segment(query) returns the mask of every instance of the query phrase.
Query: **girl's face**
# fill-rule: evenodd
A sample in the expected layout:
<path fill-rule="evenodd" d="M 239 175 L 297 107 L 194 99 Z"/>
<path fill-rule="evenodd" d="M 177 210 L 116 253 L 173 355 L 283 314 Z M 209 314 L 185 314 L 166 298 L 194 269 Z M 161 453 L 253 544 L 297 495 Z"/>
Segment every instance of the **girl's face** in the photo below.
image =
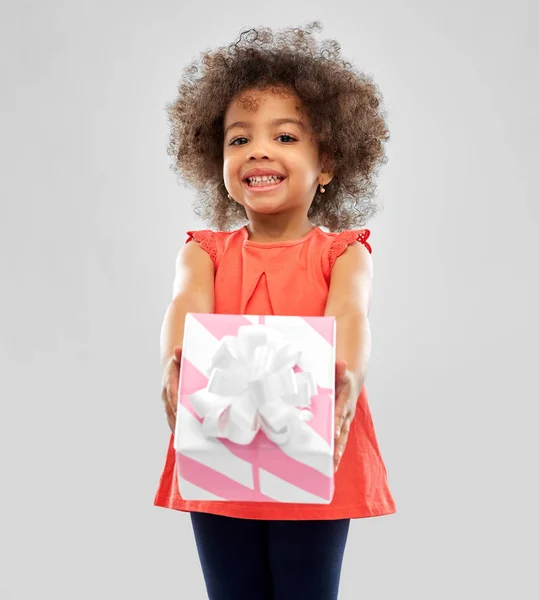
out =
<path fill-rule="evenodd" d="M 244 206 L 249 217 L 252 213 L 269 214 L 286 213 L 307 213 L 319 184 L 327 184 L 332 178 L 331 174 L 322 172 L 317 143 L 311 136 L 309 124 L 298 108 L 299 99 L 290 92 L 285 97 L 270 90 L 245 90 L 230 103 L 224 117 L 224 154 L 223 175 L 226 188 L 234 200 Z"/>

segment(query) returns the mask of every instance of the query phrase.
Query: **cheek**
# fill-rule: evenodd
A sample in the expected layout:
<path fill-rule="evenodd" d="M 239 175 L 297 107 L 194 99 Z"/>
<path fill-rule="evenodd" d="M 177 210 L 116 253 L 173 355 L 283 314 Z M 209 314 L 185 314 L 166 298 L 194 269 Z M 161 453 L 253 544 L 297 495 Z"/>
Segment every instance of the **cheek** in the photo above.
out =
<path fill-rule="evenodd" d="M 223 173 L 225 173 L 232 177 L 235 175 L 237 176 L 240 166 L 241 162 L 238 158 L 233 155 L 227 155 L 225 152 L 223 159 Z"/>
<path fill-rule="evenodd" d="M 223 163 L 223 178 L 227 186 L 234 178 L 234 168 L 233 161 L 225 157 Z"/>
<path fill-rule="evenodd" d="M 225 156 L 223 162 L 223 179 L 225 186 L 234 199 L 241 204 L 240 197 L 241 199 L 242 185 L 239 179 L 240 165 L 238 161 L 233 158 Z"/>
<path fill-rule="evenodd" d="M 299 185 L 311 184 L 313 180 L 317 178 L 319 172 L 316 164 L 312 161 L 305 158 L 309 157 L 299 157 L 295 165 L 296 183 Z"/>

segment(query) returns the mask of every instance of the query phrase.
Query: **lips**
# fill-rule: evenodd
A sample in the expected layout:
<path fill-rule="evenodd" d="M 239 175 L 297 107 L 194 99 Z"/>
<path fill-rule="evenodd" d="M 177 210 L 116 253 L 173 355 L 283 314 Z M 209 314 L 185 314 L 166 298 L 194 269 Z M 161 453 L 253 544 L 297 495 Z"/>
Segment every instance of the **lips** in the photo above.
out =
<path fill-rule="evenodd" d="M 262 179 L 258 176 L 254 176 L 251 178 L 247 178 L 244 183 L 245 183 L 251 187 L 258 187 L 263 186 L 276 185 L 282 182 L 285 178 L 275 176 L 271 176 L 271 178 L 266 178 Z"/>
<path fill-rule="evenodd" d="M 257 192 L 263 192 L 272 190 L 276 189 L 281 186 L 282 186 L 286 178 L 284 178 L 278 181 L 271 181 L 259 183 L 252 185 L 251 186 L 246 178 L 243 182 L 244 187 L 250 192 L 256 193 Z"/>
<path fill-rule="evenodd" d="M 285 178 L 284 174 L 276 170 L 266 168 L 262 168 L 258 167 L 259 168 L 253 168 L 246 172 L 243 176 L 243 181 L 245 181 L 249 178 L 257 176 L 274 176 L 278 177 Z"/>

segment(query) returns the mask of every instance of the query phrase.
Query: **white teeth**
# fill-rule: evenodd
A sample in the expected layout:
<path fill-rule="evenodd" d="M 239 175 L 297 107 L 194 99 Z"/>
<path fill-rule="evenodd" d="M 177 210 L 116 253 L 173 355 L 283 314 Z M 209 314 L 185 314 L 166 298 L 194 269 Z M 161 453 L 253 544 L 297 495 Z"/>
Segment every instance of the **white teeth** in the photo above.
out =
<path fill-rule="evenodd" d="M 274 176 L 254 176 L 256 177 L 251 177 L 247 178 L 249 185 L 267 183 L 273 183 L 280 182 L 283 178 L 284 177 Z"/>

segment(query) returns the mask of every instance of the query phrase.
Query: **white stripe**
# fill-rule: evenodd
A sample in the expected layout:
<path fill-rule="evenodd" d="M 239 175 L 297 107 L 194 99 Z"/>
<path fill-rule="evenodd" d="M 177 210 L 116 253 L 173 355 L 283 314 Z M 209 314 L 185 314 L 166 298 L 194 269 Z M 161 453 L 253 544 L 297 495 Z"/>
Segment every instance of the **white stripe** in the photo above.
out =
<path fill-rule="evenodd" d="M 208 377 L 212 357 L 220 343 L 193 315 L 187 314 L 185 320 L 183 349 L 182 351 L 185 358 L 191 362 L 195 368 Z"/>
<path fill-rule="evenodd" d="M 301 369 L 312 373 L 317 383 L 322 387 L 334 389 L 335 365 L 335 349 L 301 317 L 288 317 L 268 316 L 265 323 L 270 328 L 279 332 L 284 335 L 296 346 L 302 350 L 298 365 Z"/>
<path fill-rule="evenodd" d="M 252 466 L 249 462 L 242 459 L 235 455 L 216 438 L 206 438 L 201 429 L 201 424 L 186 408 L 180 405 L 177 415 L 176 430 L 174 441 L 174 448 L 183 455 L 217 471 L 250 489 L 254 489 Z"/>
<path fill-rule="evenodd" d="M 332 476 L 334 471 L 333 456 L 333 450 L 329 443 L 308 425 L 303 423 L 303 430 L 301 435 L 294 435 L 290 441 L 280 445 L 279 447 L 286 455 L 303 464 L 307 465 L 328 477 Z"/>
<path fill-rule="evenodd" d="M 216 500 L 221 501 L 227 500 L 214 494 L 213 494 L 178 476 L 178 483 L 181 496 L 185 500 L 199 500 L 203 501 L 208 500 L 212 501 Z"/>
<path fill-rule="evenodd" d="M 260 468 L 260 488 L 262 493 L 267 496 L 278 502 L 297 503 L 329 504 L 330 500 L 319 497 L 277 477 L 271 473 Z"/>

